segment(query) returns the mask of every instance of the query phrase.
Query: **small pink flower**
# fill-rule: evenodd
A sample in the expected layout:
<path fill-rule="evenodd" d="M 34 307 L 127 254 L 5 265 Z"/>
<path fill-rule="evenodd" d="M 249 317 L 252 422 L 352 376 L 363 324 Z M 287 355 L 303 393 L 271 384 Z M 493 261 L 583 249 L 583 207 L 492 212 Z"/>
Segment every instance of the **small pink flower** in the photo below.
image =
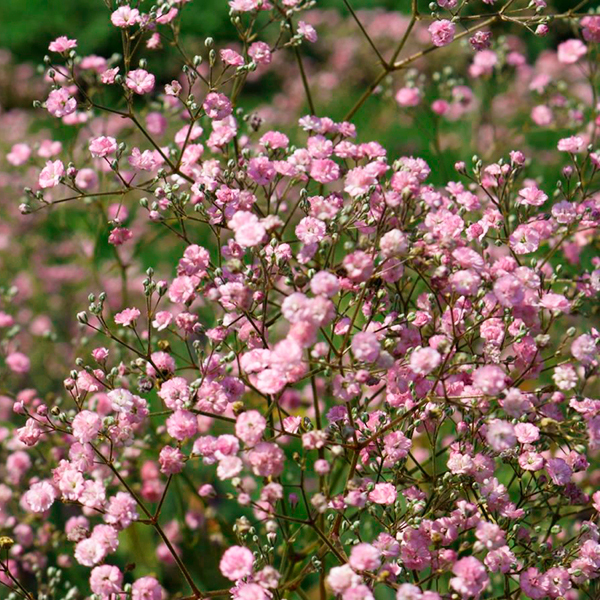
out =
<path fill-rule="evenodd" d="M 419 105 L 421 100 L 421 96 L 420 92 L 418 88 L 410 87 L 404 87 L 399 89 L 395 96 L 395 99 L 398 104 L 403 107 L 414 107 Z"/>
<path fill-rule="evenodd" d="M 248 54 L 253 61 L 257 64 L 270 64 L 272 56 L 271 55 L 271 51 L 269 45 L 264 42 L 259 41 L 251 44 L 248 50 Z"/>
<path fill-rule="evenodd" d="M 166 446 L 162 448 L 159 454 L 160 469 L 163 474 L 170 475 L 177 474 L 183 470 L 185 463 L 185 455 L 177 448 Z"/>
<path fill-rule="evenodd" d="M 102 428 L 102 419 L 97 413 L 87 410 L 83 410 L 74 417 L 72 424 L 72 432 L 74 437 L 82 444 L 88 443 L 94 440 Z"/>
<path fill-rule="evenodd" d="M 369 332 L 359 332 L 353 336 L 351 344 L 352 352 L 355 358 L 360 361 L 371 362 L 375 362 L 379 356 L 381 351 L 380 344 L 375 333 Z"/>
<path fill-rule="evenodd" d="M 226 48 L 221 50 L 220 53 L 221 60 L 226 64 L 230 66 L 234 66 L 238 67 L 244 65 L 244 58 L 238 53 L 231 49 Z"/>
<path fill-rule="evenodd" d="M 101 73 L 100 79 L 103 84 L 109 85 L 114 83 L 116 77 L 119 72 L 120 68 L 118 66 L 113 68 L 107 69 Z"/>
<path fill-rule="evenodd" d="M 395 503 L 397 496 L 397 491 L 394 485 L 387 483 L 378 483 L 370 493 L 369 491 L 368 499 L 375 503 L 385 505 L 391 505 Z"/>
<path fill-rule="evenodd" d="M 433 45 L 440 47 L 450 44 L 454 40 L 455 30 L 456 28 L 455 24 L 448 20 L 439 20 L 434 22 L 429 26 L 428 30 L 431 35 Z"/>
<path fill-rule="evenodd" d="M 254 446 L 261 440 L 267 424 L 265 419 L 257 410 L 251 410 L 241 413 L 237 418 L 235 428 L 236 436 L 242 440 L 247 446 Z"/>
<path fill-rule="evenodd" d="M 106 136 L 101 136 L 91 140 L 89 143 L 89 150 L 92 156 L 99 158 L 114 154 L 117 150 L 117 142 L 114 137 Z"/>
<path fill-rule="evenodd" d="M 174 80 L 169 84 L 165 84 L 165 95 L 177 97 L 180 93 L 182 89 L 181 85 L 178 81 Z"/>
<path fill-rule="evenodd" d="M 123 28 L 128 28 L 140 22 L 141 18 L 139 10 L 126 5 L 120 7 L 111 14 L 111 21 L 116 27 Z"/>
<path fill-rule="evenodd" d="M 126 86 L 137 94 L 142 95 L 150 92 L 153 90 L 155 83 L 155 76 L 144 69 L 138 68 L 140 69 L 133 70 L 128 73 L 126 79 Z"/>
<path fill-rule="evenodd" d="M 352 547 L 348 563 L 356 571 L 374 571 L 381 565 L 381 554 L 379 550 L 372 545 L 367 543 L 360 543 Z"/>
<path fill-rule="evenodd" d="M 171 323 L 173 319 L 173 315 L 167 311 L 161 311 L 157 312 L 153 321 L 152 322 L 152 326 L 159 331 L 166 329 Z"/>
<path fill-rule="evenodd" d="M 464 598 L 473 598 L 478 599 L 483 591 L 489 583 L 489 578 L 482 563 L 473 556 L 468 556 L 456 562 L 451 570 L 456 575 L 450 581 L 450 586 Z"/>
<path fill-rule="evenodd" d="M 413 372 L 419 375 L 427 375 L 436 369 L 441 363 L 441 355 L 434 348 L 428 347 L 420 348 L 412 352 L 410 360 L 410 367 Z"/>
<path fill-rule="evenodd" d="M 74 113 L 77 107 L 77 102 L 69 93 L 65 88 L 59 88 L 59 89 L 51 91 L 46 101 L 46 107 L 49 113 L 58 118 L 60 118 Z"/>
<path fill-rule="evenodd" d="M 571 308 L 571 305 L 569 301 L 564 295 L 549 292 L 543 295 L 539 303 L 540 306 L 548 310 L 569 313 Z"/>
<path fill-rule="evenodd" d="M 132 231 L 127 228 L 118 228 L 118 227 L 111 230 L 108 239 L 109 244 L 116 246 L 120 246 L 129 240 L 133 237 Z"/>
<path fill-rule="evenodd" d="M 212 92 L 207 95 L 204 101 L 203 106 L 205 112 L 210 119 L 221 120 L 232 114 L 232 106 L 230 100 L 223 94 Z"/>
<path fill-rule="evenodd" d="M 30 369 L 30 359 L 24 354 L 20 352 L 11 352 L 6 358 L 6 363 L 8 367 L 11 371 L 15 373 L 22 374 L 27 373 Z"/>
<path fill-rule="evenodd" d="M 557 146 L 559 151 L 567 152 L 575 154 L 581 152 L 584 148 L 585 143 L 583 138 L 580 136 L 572 136 L 568 138 L 564 138 L 559 141 Z"/>
<path fill-rule="evenodd" d="M 44 512 L 50 508 L 57 497 L 57 491 L 50 483 L 46 481 L 36 483 L 32 484 L 28 491 L 24 495 L 24 503 L 27 508 L 33 512 L 40 513 Z"/>
<path fill-rule="evenodd" d="M 540 206 L 545 203 L 548 197 L 542 190 L 540 190 L 535 186 L 531 186 L 523 188 L 519 191 L 519 197 L 517 200 L 519 203 L 532 206 Z"/>
<path fill-rule="evenodd" d="M 303 21 L 299 21 L 297 30 L 300 35 L 305 38 L 308 42 L 314 43 L 317 41 L 318 37 L 317 33 L 314 27 L 307 23 Z"/>
<path fill-rule="evenodd" d="M 109 597 L 114 594 L 119 595 L 122 589 L 123 575 L 118 567 L 111 565 L 102 565 L 92 569 L 90 576 L 90 588 L 93 593 L 105 597 Z"/>
<path fill-rule="evenodd" d="M 77 41 L 74 39 L 70 39 L 65 36 L 60 36 L 49 44 L 49 50 L 53 52 L 62 53 L 74 48 L 77 46 Z"/>
<path fill-rule="evenodd" d="M 49 160 L 40 173 L 38 180 L 39 186 L 44 189 L 54 187 L 59 184 L 60 178 L 64 176 L 65 170 L 62 161 L 58 160 L 53 162 Z"/>
<path fill-rule="evenodd" d="M 252 552 L 247 548 L 240 546 L 232 546 L 225 551 L 219 565 L 220 570 L 223 576 L 232 581 L 236 581 L 251 575 L 253 570 L 254 557 Z"/>
<path fill-rule="evenodd" d="M 135 581 L 132 586 L 132 590 L 131 594 L 132 600 L 161 600 L 163 597 L 163 589 L 156 578 L 149 576 L 145 576 Z"/>
<path fill-rule="evenodd" d="M 574 64 L 587 53 L 587 47 L 581 40 L 575 39 L 571 39 L 559 44 L 557 51 L 559 63 L 567 64 Z"/>
<path fill-rule="evenodd" d="M 474 385 L 487 395 L 493 396 L 497 395 L 507 387 L 507 377 L 503 370 L 499 367 L 494 365 L 487 365 L 477 369 L 473 375 L 473 381 Z"/>
<path fill-rule="evenodd" d="M 127 308 L 120 312 L 115 315 L 114 318 L 115 323 L 124 327 L 130 327 L 134 326 L 137 320 L 141 315 L 140 311 L 136 308 Z"/>
<path fill-rule="evenodd" d="M 7 160 L 11 165 L 16 166 L 20 166 L 26 163 L 30 157 L 32 152 L 30 146 L 24 143 L 19 143 L 12 146 L 11 150 L 6 156 Z"/>

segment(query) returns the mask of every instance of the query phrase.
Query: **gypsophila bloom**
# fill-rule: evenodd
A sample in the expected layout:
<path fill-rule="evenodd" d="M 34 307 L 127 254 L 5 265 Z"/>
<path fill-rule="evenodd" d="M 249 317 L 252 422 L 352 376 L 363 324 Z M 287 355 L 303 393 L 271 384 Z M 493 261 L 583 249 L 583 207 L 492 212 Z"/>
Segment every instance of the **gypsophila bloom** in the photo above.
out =
<path fill-rule="evenodd" d="M 220 561 L 219 567 L 221 572 L 224 576 L 232 581 L 236 581 L 252 574 L 254 559 L 252 552 L 246 548 L 239 546 L 232 546 L 224 553 Z"/>
<path fill-rule="evenodd" d="M 436 46 L 444 46 L 449 44 L 453 41 L 456 29 L 455 24 L 447 20 L 438 20 L 440 21 L 435 21 L 429 26 L 428 30 L 431 35 L 432 43 Z"/>
<path fill-rule="evenodd" d="M 131 70 L 127 75 L 126 80 L 126 86 L 137 94 L 142 95 L 150 92 L 153 90 L 155 83 L 155 76 L 144 69 Z"/>
<path fill-rule="evenodd" d="M 46 101 L 46 106 L 49 113 L 56 117 L 64 117 L 74 113 L 77 107 L 77 102 L 64 87 L 51 91 Z"/>

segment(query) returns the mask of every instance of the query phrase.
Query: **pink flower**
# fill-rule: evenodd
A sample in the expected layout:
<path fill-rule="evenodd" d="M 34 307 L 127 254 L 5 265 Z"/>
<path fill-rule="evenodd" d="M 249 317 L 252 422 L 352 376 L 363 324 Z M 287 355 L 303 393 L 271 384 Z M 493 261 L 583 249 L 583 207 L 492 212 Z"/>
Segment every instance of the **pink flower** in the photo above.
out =
<path fill-rule="evenodd" d="M 473 384 L 485 394 L 491 396 L 497 395 L 507 387 L 507 377 L 503 370 L 499 367 L 494 365 L 487 365 L 477 369 L 473 375 Z"/>
<path fill-rule="evenodd" d="M 141 314 L 137 308 L 127 308 L 120 312 L 115 315 L 114 318 L 115 323 L 124 327 L 133 327 Z"/>
<path fill-rule="evenodd" d="M 373 259 L 366 253 L 360 250 L 358 250 L 346 256 L 343 260 L 343 265 L 350 279 L 356 282 L 360 282 L 368 280 L 371 276 L 374 270 Z"/>
<path fill-rule="evenodd" d="M 182 471 L 185 465 L 185 455 L 177 448 L 169 446 L 164 446 L 160 452 L 159 457 L 160 468 L 161 472 L 167 475 L 171 475 L 176 474 Z"/>
<path fill-rule="evenodd" d="M 165 95 L 177 97 L 180 93 L 182 89 L 181 85 L 178 81 L 174 80 L 169 84 L 165 84 Z"/>
<path fill-rule="evenodd" d="M 168 408 L 172 410 L 182 409 L 186 406 L 190 399 L 190 391 L 186 380 L 181 377 L 173 377 L 162 384 L 162 385 L 157 395 L 162 398 Z"/>
<path fill-rule="evenodd" d="M 282 473 L 284 465 L 284 453 L 276 444 L 265 442 L 259 442 L 248 454 L 248 463 L 252 469 L 253 473 L 258 476 L 265 477 L 271 476 L 276 477 Z"/>
<path fill-rule="evenodd" d="M 244 65 L 244 58 L 238 53 L 231 49 L 226 48 L 221 50 L 220 53 L 221 60 L 225 63 L 230 66 L 234 66 L 238 67 Z"/>
<path fill-rule="evenodd" d="M 155 76 L 144 69 L 139 68 L 131 71 L 127 74 L 126 81 L 126 86 L 137 94 L 142 95 L 150 92 L 153 90 L 155 83 Z"/>
<path fill-rule="evenodd" d="M 571 39 L 559 44 L 557 51 L 559 63 L 567 64 L 574 64 L 587 53 L 587 47 L 581 40 L 575 39 Z"/>
<path fill-rule="evenodd" d="M 391 505 L 395 503 L 397 496 L 397 491 L 394 485 L 387 483 L 378 483 L 370 493 L 369 491 L 368 499 L 375 503 L 385 505 Z"/>
<path fill-rule="evenodd" d="M 413 372 L 418 375 L 427 375 L 436 369 L 441 363 L 441 355 L 434 349 L 430 347 L 426 347 L 424 348 L 419 348 L 412 352 L 410 359 L 410 367 Z"/>
<path fill-rule="evenodd" d="M 324 222 L 318 219 L 311 217 L 304 217 L 296 227 L 295 232 L 299 240 L 306 244 L 312 244 L 320 242 L 325 238 L 326 230 L 326 226 Z"/>
<path fill-rule="evenodd" d="M 570 312 L 571 305 L 568 299 L 563 295 L 549 292 L 544 294 L 540 300 L 539 305 L 542 307 L 552 311 L 557 311 L 566 313 Z"/>
<path fill-rule="evenodd" d="M 448 20 L 439 20 L 434 22 L 429 26 L 428 30 L 431 35 L 433 45 L 439 47 L 447 45 L 453 41 L 456 29 L 455 24 Z"/>
<path fill-rule="evenodd" d="M 60 178 L 64 176 L 65 171 L 63 163 L 59 160 L 53 162 L 51 161 L 46 162 L 46 166 L 41 170 L 38 180 L 39 186 L 44 189 L 54 187 L 59 184 Z"/>
<path fill-rule="evenodd" d="M 310 170 L 310 174 L 311 178 L 320 183 L 325 184 L 338 180 L 340 176 L 340 168 L 332 159 L 316 159 L 311 163 Z"/>
<path fill-rule="evenodd" d="M 147 150 L 140 152 L 139 148 L 135 147 L 132 150 L 131 155 L 128 159 L 129 164 L 136 169 L 146 171 L 151 171 L 157 168 L 159 164 L 155 151 Z"/>
<path fill-rule="evenodd" d="M 55 52 L 62 53 L 74 48 L 77 46 L 77 41 L 73 39 L 70 39 L 65 36 L 60 36 L 49 44 L 49 51 Z"/>
<path fill-rule="evenodd" d="M 421 100 L 421 96 L 420 92 L 418 88 L 410 87 L 404 87 L 399 89 L 395 96 L 395 99 L 398 104 L 403 107 L 411 107 L 418 106 Z"/>
<path fill-rule="evenodd" d="M 230 479 L 239 475 L 243 468 L 243 462 L 238 456 L 223 456 L 219 461 L 217 469 L 217 475 L 219 479 L 224 480 Z"/>
<path fill-rule="evenodd" d="M 489 583 L 489 578 L 482 563 L 473 556 L 468 556 L 456 562 L 451 570 L 456 576 L 450 580 L 450 586 L 461 595 L 462 598 L 473 598 L 478 599 L 483 591 Z"/>
<path fill-rule="evenodd" d="M 168 297 L 171 302 L 184 304 L 190 302 L 195 296 L 197 281 L 195 278 L 185 275 L 181 275 L 173 280 L 173 281 L 169 288 Z"/>
<path fill-rule="evenodd" d="M 533 227 L 526 224 L 522 224 L 517 227 L 513 233 L 509 236 L 510 245 L 514 252 L 519 255 L 532 253 L 538 249 L 540 242 L 540 236 L 537 230 Z"/>
<path fill-rule="evenodd" d="M 259 185 L 267 185 L 275 178 L 276 172 L 273 165 L 266 156 L 261 156 L 250 159 L 248 167 L 248 175 Z"/>
<path fill-rule="evenodd" d="M 507 450 L 515 445 L 517 441 L 517 439 L 514 426 L 509 422 L 498 419 L 493 419 L 488 425 L 486 436 L 486 439 L 492 449 L 496 452 L 501 452 Z"/>
<path fill-rule="evenodd" d="M 106 136 L 101 136 L 91 140 L 89 143 L 89 150 L 92 156 L 99 158 L 109 156 L 107 155 L 114 154 L 117 150 L 117 142 L 114 137 Z"/>
<path fill-rule="evenodd" d="M 333 274 L 327 271 L 318 271 L 311 280 L 310 285 L 312 293 L 316 295 L 323 295 L 329 297 L 331 297 L 338 293 L 340 286 L 338 278 Z"/>
<path fill-rule="evenodd" d="M 111 498 L 106 508 L 104 519 L 107 523 L 119 528 L 124 529 L 130 526 L 132 522 L 136 521 L 139 517 L 137 510 L 137 505 L 135 500 L 128 492 L 119 492 Z"/>
<path fill-rule="evenodd" d="M 65 88 L 59 88 L 59 89 L 51 91 L 46 101 L 46 107 L 49 113 L 58 118 L 62 118 L 75 112 L 77 107 L 77 102 L 69 93 Z"/>
<path fill-rule="evenodd" d="M 317 41 L 318 37 L 316 30 L 309 24 L 303 21 L 299 21 L 297 30 L 300 35 L 305 38 L 308 42 L 314 43 Z"/>
<path fill-rule="evenodd" d="M 398 229 L 393 229 L 381 237 L 380 244 L 380 248 L 384 257 L 388 258 L 401 256 L 405 254 L 408 248 L 408 241 L 406 235 Z"/>
<path fill-rule="evenodd" d="M 194 436 L 198 430 L 198 426 L 197 417 L 191 412 L 184 410 L 177 410 L 168 418 L 166 424 L 168 434 L 176 440 L 181 441 Z"/>
<path fill-rule="evenodd" d="M 356 571 L 372 571 L 377 569 L 381 563 L 381 555 L 379 550 L 370 544 L 366 543 L 359 543 L 353 547 L 348 561 L 351 567 Z"/>
<path fill-rule="evenodd" d="M 259 219 L 254 213 L 247 211 L 238 211 L 233 216 L 229 222 L 229 227 L 235 231 L 235 240 L 241 247 L 246 248 L 252 247 L 261 244 L 266 236 L 266 229 Z"/>
<path fill-rule="evenodd" d="M 24 164 L 28 160 L 31 155 L 31 149 L 29 145 L 24 143 L 19 143 L 12 146 L 11 150 L 6 156 L 7 160 L 11 165 L 15 166 L 19 166 Z"/>
<path fill-rule="evenodd" d="M 572 136 L 568 138 L 564 138 L 559 141 L 557 146 L 559 151 L 567 152 L 575 154 L 581 152 L 584 148 L 585 142 L 581 136 Z"/>
<path fill-rule="evenodd" d="M 22 374 L 29 372 L 30 368 L 30 359 L 24 354 L 20 352 L 11 352 L 6 358 L 6 364 L 11 371 L 15 373 Z"/>
<path fill-rule="evenodd" d="M 530 423 L 519 423 L 514 426 L 514 432 L 520 444 L 531 444 L 539 440 L 540 436 L 539 429 L 538 427 Z"/>
<path fill-rule="evenodd" d="M 205 112 L 209 118 L 219 120 L 224 119 L 232 113 L 232 106 L 230 100 L 223 94 L 212 92 L 207 95 L 204 101 L 203 106 Z"/>
<path fill-rule="evenodd" d="M 531 112 L 531 118 L 535 124 L 541 127 L 549 126 L 553 122 L 554 116 L 552 110 L 548 106 L 544 105 L 538 105 L 533 108 Z"/>
<path fill-rule="evenodd" d="M 83 410 L 74 417 L 72 424 L 72 432 L 74 437 L 82 444 L 91 442 L 95 439 L 102 428 L 102 419 L 97 413 L 87 410 Z"/>
<path fill-rule="evenodd" d="M 113 594 L 118 594 L 122 591 L 123 575 L 118 567 L 111 565 L 104 565 L 93 568 L 90 575 L 90 588 L 93 593 L 107 598 Z"/>
<path fill-rule="evenodd" d="M 361 582 L 360 576 L 356 574 L 348 564 L 331 568 L 327 577 L 327 583 L 334 593 L 339 594 L 343 593 L 347 589 L 354 586 L 358 586 Z"/>
<path fill-rule="evenodd" d="M 155 318 L 152 322 L 152 326 L 159 331 L 166 329 L 172 322 L 173 316 L 170 312 L 166 311 L 160 311 L 155 314 Z"/>
<path fill-rule="evenodd" d="M 163 596 L 163 589 L 156 578 L 149 576 L 145 576 L 135 581 L 132 586 L 132 600 L 161 600 Z"/>
<path fill-rule="evenodd" d="M 266 420 L 257 410 L 251 410 L 241 413 L 237 418 L 235 428 L 236 436 L 240 438 L 247 446 L 254 446 L 261 440 L 263 434 L 266 429 Z"/>
<path fill-rule="evenodd" d="M 44 512 L 50 508 L 57 497 L 56 489 L 47 481 L 43 481 L 32 484 L 28 491 L 24 495 L 24 504 L 30 511 L 38 513 Z"/>
<path fill-rule="evenodd" d="M 118 227 L 111 230 L 108 239 L 109 244 L 119 246 L 123 244 L 129 240 L 133 237 L 132 231 L 127 228 L 120 228 Z"/>
<path fill-rule="evenodd" d="M 84 168 L 79 170 L 75 178 L 75 183 L 81 190 L 88 191 L 93 189 L 97 186 L 98 182 L 98 177 L 95 171 L 88 168 Z"/>
<path fill-rule="evenodd" d="M 269 45 L 264 42 L 259 41 L 251 44 L 248 50 L 248 54 L 253 61 L 257 64 L 270 64 L 272 56 L 271 55 L 271 51 Z"/>
<path fill-rule="evenodd" d="M 519 191 L 519 196 L 520 198 L 516 200 L 522 204 L 533 206 L 540 206 L 545 203 L 548 197 L 544 192 L 540 190 L 535 186 L 531 186 L 523 188 Z"/>
<path fill-rule="evenodd" d="M 380 345 L 376 335 L 371 332 L 360 332 L 353 336 L 351 345 L 353 354 L 356 359 L 360 361 L 371 362 L 375 362 L 379 356 L 380 352 Z"/>
<path fill-rule="evenodd" d="M 223 576 L 232 581 L 236 581 L 243 578 L 248 577 L 252 574 L 253 569 L 254 557 L 251 551 L 247 548 L 240 546 L 232 546 L 226 550 L 221 559 L 219 566 L 221 572 Z"/>
<path fill-rule="evenodd" d="M 123 28 L 127 28 L 139 23 L 141 19 L 139 10 L 126 5 L 120 7 L 111 14 L 111 21 L 116 27 Z"/>
<path fill-rule="evenodd" d="M 106 85 L 110 85 L 114 83 L 116 77 L 119 72 L 120 68 L 118 67 L 114 67 L 106 70 L 102 72 L 100 78 L 102 83 Z"/>
<path fill-rule="evenodd" d="M 582 33 L 585 40 L 589 42 L 600 43 L 600 16 L 594 15 L 589 15 L 582 18 L 580 24 L 583 29 Z"/>

